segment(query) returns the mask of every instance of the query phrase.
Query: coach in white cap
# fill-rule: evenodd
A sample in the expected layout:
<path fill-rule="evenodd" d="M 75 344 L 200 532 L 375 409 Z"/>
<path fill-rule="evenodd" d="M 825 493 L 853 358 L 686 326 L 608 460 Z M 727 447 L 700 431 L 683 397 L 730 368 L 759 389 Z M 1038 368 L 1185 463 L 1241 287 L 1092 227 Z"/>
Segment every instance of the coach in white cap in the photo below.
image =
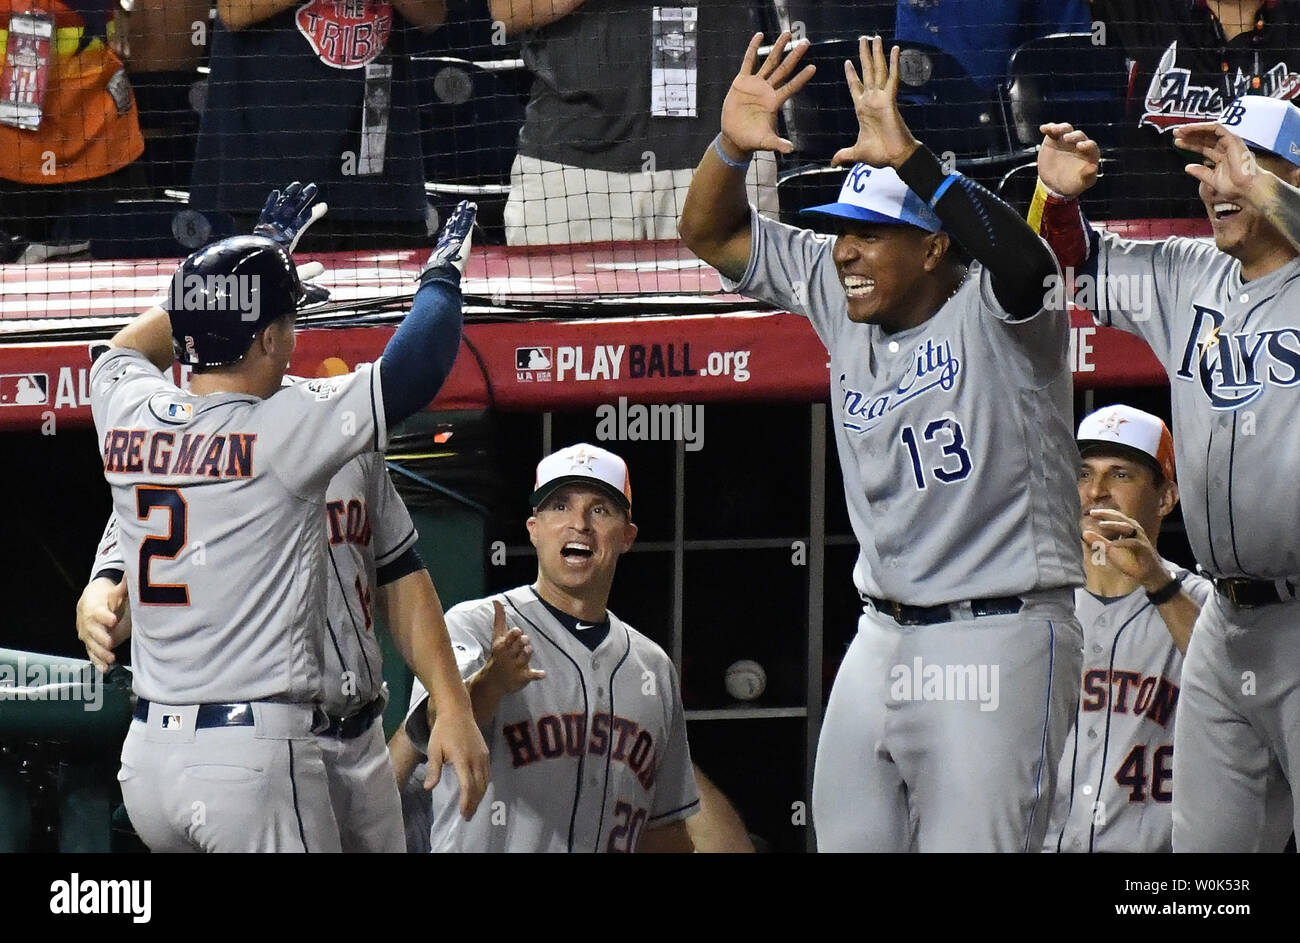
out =
<path fill-rule="evenodd" d="M 1135 333 L 1146 341 L 1169 374 L 1176 453 L 1188 536 L 1195 558 L 1216 586 L 1197 623 L 1184 666 L 1176 739 L 1178 783 L 1173 800 L 1174 851 L 1281 851 L 1292 828 L 1300 827 L 1300 546 L 1300 478 L 1289 472 L 1300 460 L 1296 421 L 1300 408 L 1300 113 L 1293 104 L 1256 95 L 1232 101 L 1217 122 L 1184 126 L 1175 132 L 1178 145 L 1202 156 L 1205 163 L 1188 165 L 1213 229 L 1214 243 L 1180 238 L 1144 242 L 1093 232 L 1082 218 L 1076 198 L 1096 180 L 1100 149 L 1085 134 L 1066 125 L 1044 125 L 1047 138 L 1037 160 L 1040 180 L 1050 192 L 1042 211 L 1043 228 L 1060 261 L 1096 290 L 1078 297 L 1101 324 Z"/>
<path fill-rule="evenodd" d="M 537 470 L 527 529 L 538 558 L 537 581 L 494 596 L 457 605 L 445 615 L 455 654 L 489 747 L 495 782 L 469 822 L 459 816 L 455 777 L 444 776 L 433 795 L 432 851 L 494 852 L 610 852 L 694 850 L 684 819 L 700 811 L 700 802 L 687 743 L 685 718 L 675 666 L 661 648 L 606 609 L 618 560 L 631 547 L 638 529 L 631 519 L 632 490 L 625 460 L 595 445 L 576 444 L 543 458 Z M 424 692 L 417 682 L 406 727 L 409 742 L 422 745 L 428 738 Z M 402 759 L 400 740 L 390 745 L 400 783 L 410 771 L 410 757 Z"/>
<path fill-rule="evenodd" d="M 1082 684 L 1076 722 L 1062 758 L 1055 802 L 1044 850 L 1066 852 L 1166 852 L 1171 851 L 1174 725 L 1183 659 L 1194 623 L 1211 589 L 1209 582 L 1160 557 L 1155 548 L 1162 523 L 1178 503 L 1172 436 L 1162 419 L 1127 405 L 1113 405 L 1085 417 L 1076 434 L 1081 455 L 1078 480 L 1087 586 L 1076 591 L 1076 611 L 1084 636 Z"/>

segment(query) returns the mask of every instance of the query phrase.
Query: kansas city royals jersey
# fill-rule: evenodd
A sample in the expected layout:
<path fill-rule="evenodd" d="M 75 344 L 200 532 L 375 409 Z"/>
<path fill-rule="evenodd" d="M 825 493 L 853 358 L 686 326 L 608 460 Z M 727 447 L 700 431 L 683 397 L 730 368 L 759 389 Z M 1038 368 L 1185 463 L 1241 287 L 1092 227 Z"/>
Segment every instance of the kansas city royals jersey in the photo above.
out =
<path fill-rule="evenodd" d="M 1293 421 L 1300 408 L 1300 258 L 1263 277 L 1243 283 L 1240 263 L 1208 243 L 1179 238 L 1158 242 L 1138 242 L 1102 235 L 1094 285 L 1095 307 L 1081 294 L 1078 301 L 1094 310 L 1097 323 L 1141 335 L 1164 366 L 1170 379 L 1175 452 L 1189 543 L 1200 565 L 1216 576 L 1274 579 L 1300 577 L 1300 479 L 1288 474 L 1268 475 L 1268 495 L 1260 492 L 1267 470 L 1293 468 L 1300 457 Z"/>
<path fill-rule="evenodd" d="M 492 781 L 474 817 L 467 823 L 459 813 L 455 775 L 444 775 L 433 795 L 432 851 L 494 852 L 634 852 L 645 829 L 667 825 L 694 815 L 699 805 L 677 676 L 670 660 L 660 647 L 610 613 L 610 633 L 592 652 L 557 621 L 529 586 L 503 593 L 507 625 L 522 628 L 535 650 L 530 664 L 548 675 L 503 698 L 486 734 L 492 762 Z M 494 611 L 491 598 L 459 604 L 445 616 L 462 676 L 468 679 L 484 665 L 491 650 Z M 423 750 L 429 737 L 422 690 L 417 680 L 407 729 L 418 748 Z"/>
<path fill-rule="evenodd" d="M 1084 646 L 1082 685 L 1077 717 L 1062 756 L 1051 819 L 1045 840 L 1045 850 L 1067 852 L 1171 852 L 1174 724 L 1183 658 L 1158 611 L 1141 587 L 1125 596 L 1104 602 L 1084 589 L 1076 590 L 1076 613 L 1083 628 Z M 1211 591 L 1211 583 L 1165 561 L 1165 567 L 1198 604 L 1204 605 Z"/>
<path fill-rule="evenodd" d="M 180 391 L 138 352 L 118 347 L 99 357 L 90 374 L 92 412 L 102 445 L 105 475 L 111 487 L 133 620 L 132 653 L 135 692 L 151 700 L 173 704 L 262 700 L 311 701 L 319 697 L 325 597 L 325 546 L 321 534 L 326 487 L 336 472 L 356 455 L 382 448 L 387 438 L 378 368 L 367 364 L 347 376 L 309 381 L 281 390 L 266 400 L 237 392 L 197 396 Z"/>
<path fill-rule="evenodd" d="M 830 354 L 831 400 L 849 515 L 861 551 L 853 575 L 858 591 L 915 605 L 930 605 L 1081 584 L 1083 580 L 1075 482 L 1078 454 L 1072 431 L 1072 379 L 1067 365 L 1068 317 L 1062 310 L 1045 310 L 1013 324 L 994 297 L 988 273 L 975 263 L 958 291 L 923 325 L 893 334 L 848 319 L 847 301 L 831 256 L 834 239 L 752 215 L 751 259 L 740 282 L 725 286 L 809 318 Z"/>
<path fill-rule="evenodd" d="M 382 650 L 375 630 L 373 596 L 378 584 L 378 571 L 401 556 L 415 544 L 418 535 L 406 507 L 395 490 L 381 454 L 369 453 L 352 460 L 329 482 L 325 511 L 325 535 L 330 551 L 327 562 L 328 601 L 323 675 L 324 709 L 333 716 L 348 716 L 380 695 L 383 683 Z"/>

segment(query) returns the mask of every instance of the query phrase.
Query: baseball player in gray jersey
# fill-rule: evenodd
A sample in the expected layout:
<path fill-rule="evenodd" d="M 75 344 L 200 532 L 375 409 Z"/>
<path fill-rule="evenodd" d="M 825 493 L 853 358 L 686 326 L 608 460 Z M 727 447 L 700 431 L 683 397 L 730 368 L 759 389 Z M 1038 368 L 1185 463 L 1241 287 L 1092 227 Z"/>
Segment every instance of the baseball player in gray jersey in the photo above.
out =
<path fill-rule="evenodd" d="M 349 375 L 279 388 L 294 345 L 293 316 L 304 292 L 287 247 L 312 218 L 305 190 L 300 216 L 289 214 L 280 239 L 265 236 L 235 237 L 200 250 L 183 262 L 173 279 L 166 309 L 151 309 L 120 331 L 90 372 L 91 401 L 116 515 L 130 610 L 136 717 L 124 742 L 119 778 L 132 823 L 151 850 L 340 850 L 340 839 L 317 733 L 325 723 L 320 701 L 326 567 L 325 543 L 320 539 L 328 483 L 354 457 L 383 448 L 389 426 L 432 400 L 456 355 L 461 324 L 459 283 L 475 208 L 465 203 L 451 216 L 424 271 L 410 312 L 377 361 Z M 161 373 L 176 357 L 196 367 L 189 392 L 180 391 Z M 447 720 L 463 729 L 471 724 L 467 702 Z M 485 787 L 468 769 L 471 802 Z M 442 671 L 455 677 L 449 656 Z"/>
<path fill-rule="evenodd" d="M 416 530 L 378 452 L 355 457 L 332 479 L 327 490 L 324 534 L 329 550 L 325 628 L 328 636 L 323 649 L 323 707 L 329 718 L 328 727 L 317 733 L 330 783 L 330 794 L 344 852 L 401 852 L 405 850 L 401 806 L 383 738 L 381 718 L 387 700 L 381 648 L 374 628 L 374 611 L 379 611 L 410 667 L 448 704 L 447 716 L 454 716 L 464 688 L 457 674 L 452 695 L 439 691 L 438 653 L 444 650 L 452 661 L 441 606 L 428 573 L 415 550 Z M 92 578 L 78 604 L 78 633 L 86 642 L 88 655 L 102 670 L 115 661 L 112 649 L 130 634 L 128 617 L 119 622 L 109 618 L 122 594 L 122 562 L 115 516 L 107 526 L 96 555 Z M 487 748 L 476 728 L 471 724 L 469 763 L 478 765 L 477 776 L 487 779 Z M 435 744 L 426 751 L 462 763 L 460 744 Z M 444 726 L 433 731 L 440 738 L 447 737 L 451 728 Z"/>
<path fill-rule="evenodd" d="M 1071 588 L 1083 582 L 1073 479 L 1076 474 L 1066 313 L 1043 308 L 1042 282 L 1057 271 L 1049 251 L 1009 207 L 960 175 L 946 175 L 935 157 L 912 137 L 897 110 L 898 50 L 887 61 L 879 39 L 861 41 L 862 79 L 849 62 L 845 72 L 861 128 L 857 143 L 837 153 L 835 163 L 852 165 L 837 202 L 808 211 L 837 238 L 756 217 L 746 202 L 741 169 L 755 149 L 792 149 L 775 131 L 777 110 L 811 73 L 794 74 L 804 43 L 786 54 L 787 33 L 755 72 L 759 36 L 754 37 L 722 109 L 722 132 L 699 165 L 681 220 L 682 238 L 736 290 L 809 318 L 830 353 L 831 399 L 848 509 L 861 551 L 852 576 L 867 607 L 834 683 L 817 748 L 813 796 L 814 821 L 821 850 L 1037 850 L 1042 847 L 1057 768 L 1076 702 L 1081 643 Z M 957 245 L 979 261 L 967 267 Z"/>
<path fill-rule="evenodd" d="M 1188 165 L 1213 227 L 1214 245 L 1181 237 L 1144 243 L 1093 232 L 1082 219 L 1076 198 L 1096 180 L 1098 145 L 1068 125 L 1045 125 L 1038 175 L 1048 192 L 1042 223 L 1062 263 L 1078 269 L 1078 303 L 1092 309 L 1098 321 L 1142 336 L 1165 367 L 1171 383 L 1176 452 L 1186 525 L 1193 553 L 1216 587 L 1197 622 L 1184 664 L 1175 741 L 1177 760 L 1173 806 L 1174 851 L 1281 850 L 1292 832 L 1300 757 L 1300 480 L 1273 471 L 1287 466 L 1296 442 L 1294 420 L 1300 398 L 1300 109 L 1281 100 L 1249 96 L 1234 100 L 1217 123 L 1190 125 L 1174 131 L 1179 146 L 1204 156 L 1206 165 Z"/>
<path fill-rule="evenodd" d="M 1055 804 L 1044 850 L 1067 852 L 1167 852 L 1171 850 L 1173 777 L 1173 734 L 1183 656 L 1197 615 L 1212 590 L 1209 582 L 1159 557 L 1155 549 L 1161 524 L 1177 503 L 1172 437 L 1159 417 L 1118 404 L 1086 416 L 1076 433 L 1081 454 L 1078 484 L 1082 515 L 1086 586 L 1076 591 L 1076 608 L 1084 638 L 1082 692 L 1076 720 L 1062 758 Z"/>
<path fill-rule="evenodd" d="M 617 560 L 630 548 L 638 529 L 631 521 L 631 488 L 625 461 L 606 450 L 580 443 L 552 454 L 539 463 L 527 529 L 538 556 L 537 582 L 492 597 L 463 603 L 447 612 L 447 624 L 478 720 L 487 730 L 493 778 L 477 814 L 467 820 L 456 814 L 456 785 L 447 780 L 433 791 L 432 851 L 550 852 L 692 851 L 684 820 L 700 809 L 687 740 L 685 718 L 676 671 L 663 649 L 606 609 Z M 412 744 L 424 743 L 428 713 L 417 685 L 406 730 Z M 410 773 L 410 763 L 396 770 L 400 782 Z"/>

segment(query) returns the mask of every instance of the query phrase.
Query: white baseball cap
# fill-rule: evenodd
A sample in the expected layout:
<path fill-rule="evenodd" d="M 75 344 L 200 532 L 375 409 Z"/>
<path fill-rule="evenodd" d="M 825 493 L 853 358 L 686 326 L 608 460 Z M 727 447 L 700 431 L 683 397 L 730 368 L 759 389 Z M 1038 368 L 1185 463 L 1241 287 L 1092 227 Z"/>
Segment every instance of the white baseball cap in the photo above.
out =
<path fill-rule="evenodd" d="M 626 509 L 630 509 L 631 501 L 630 479 L 626 463 L 622 458 L 604 449 L 585 443 L 579 443 L 560 450 L 542 459 L 536 470 L 535 488 L 530 497 L 531 505 L 536 508 L 554 491 L 567 484 L 578 483 L 595 485 L 608 493 Z"/>
<path fill-rule="evenodd" d="M 1086 455 L 1090 448 L 1117 446 L 1135 452 L 1161 472 L 1170 481 L 1176 480 L 1172 436 L 1167 426 L 1159 417 L 1126 405 L 1107 406 L 1085 417 L 1079 426 L 1076 437 L 1081 453 Z"/>
<path fill-rule="evenodd" d="M 1225 109 L 1218 123 L 1239 136 L 1251 146 L 1281 157 L 1293 164 L 1300 165 L 1300 108 L 1284 100 L 1256 95 L 1246 95 L 1236 99 Z"/>
<path fill-rule="evenodd" d="M 844 180 L 837 202 L 803 209 L 801 213 L 826 215 L 873 223 L 907 224 L 935 233 L 942 227 L 939 219 L 918 195 L 907 187 L 892 167 L 875 168 L 863 163 L 856 163 Z"/>

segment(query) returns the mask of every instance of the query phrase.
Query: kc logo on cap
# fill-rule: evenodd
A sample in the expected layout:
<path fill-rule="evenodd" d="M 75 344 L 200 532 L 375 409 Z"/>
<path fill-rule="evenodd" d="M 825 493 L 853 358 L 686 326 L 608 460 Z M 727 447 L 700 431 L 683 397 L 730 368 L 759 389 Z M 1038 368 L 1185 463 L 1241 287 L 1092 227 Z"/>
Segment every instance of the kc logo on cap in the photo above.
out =
<path fill-rule="evenodd" d="M 869 223 L 904 224 L 915 226 L 929 232 L 936 232 L 942 227 L 939 219 L 917 194 L 910 190 L 892 167 L 876 168 L 859 162 L 851 168 L 842 185 L 837 202 L 803 209 L 803 213 L 827 215 Z"/>

